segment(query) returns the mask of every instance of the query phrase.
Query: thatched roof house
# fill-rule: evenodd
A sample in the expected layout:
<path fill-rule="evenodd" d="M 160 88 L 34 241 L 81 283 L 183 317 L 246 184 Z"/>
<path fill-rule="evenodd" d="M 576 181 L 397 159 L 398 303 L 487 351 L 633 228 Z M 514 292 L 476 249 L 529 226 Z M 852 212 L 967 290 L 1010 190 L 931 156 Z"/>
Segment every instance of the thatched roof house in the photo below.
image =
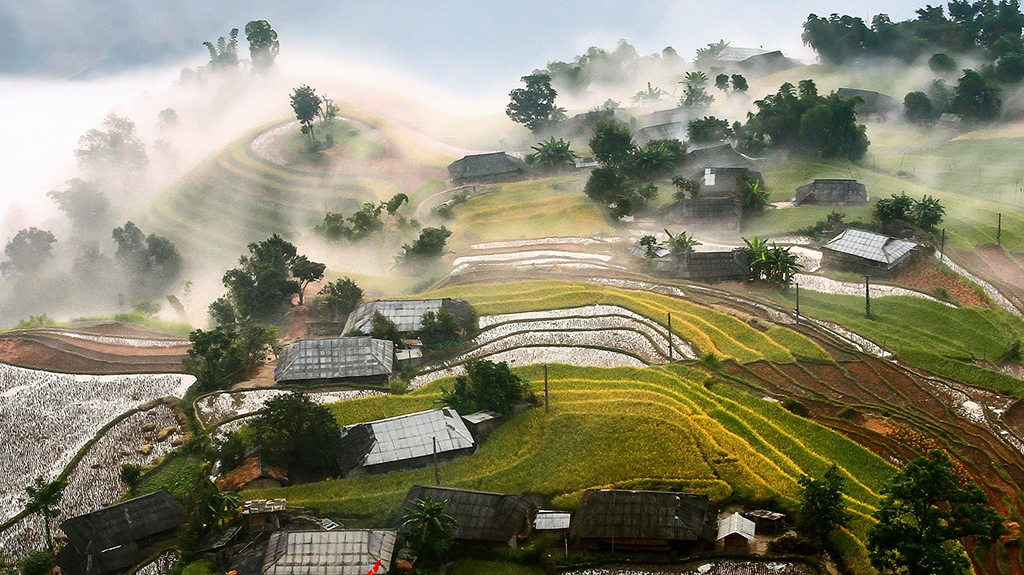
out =
<path fill-rule="evenodd" d="M 279 357 L 278 365 L 275 369 L 275 380 L 280 383 L 307 384 L 349 383 L 355 385 L 386 386 L 395 367 L 395 349 L 392 341 L 373 338 L 366 336 L 308 339 L 286 346 Z"/>
<path fill-rule="evenodd" d="M 861 205 L 868 202 L 866 186 L 852 179 L 816 179 L 811 183 L 798 187 L 793 201 L 794 205 L 810 204 L 840 206 Z"/>
<path fill-rule="evenodd" d="M 857 104 L 855 110 L 858 116 L 876 116 L 885 117 L 901 108 L 900 102 L 890 96 L 873 91 L 867 90 L 848 88 L 839 88 L 836 93 L 841 99 L 846 100 L 856 97 L 861 98 L 862 102 Z"/>
<path fill-rule="evenodd" d="M 890 271 L 900 269 L 910 261 L 918 245 L 914 242 L 895 238 L 850 227 L 822 246 L 822 263 L 833 267 L 844 268 L 855 268 L 864 271 Z"/>
<path fill-rule="evenodd" d="M 591 489 L 584 492 L 579 506 L 572 518 L 570 530 L 572 538 L 589 547 L 624 549 L 640 549 L 663 548 L 683 549 L 714 544 L 717 511 L 706 496 L 674 492 Z"/>
<path fill-rule="evenodd" d="M 121 571 L 136 565 L 151 556 L 161 544 L 173 538 L 180 526 L 186 522 L 183 506 L 165 489 L 83 515 L 68 519 L 61 524 L 61 529 L 67 536 L 68 542 L 57 555 L 56 561 L 62 573 L 69 575 L 100 575 Z"/>
<path fill-rule="evenodd" d="M 343 471 L 357 470 L 368 473 L 377 473 L 428 466 L 432 463 L 436 449 L 437 459 L 444 461 L 473 452 L 476 447 L 476 441 L 460 415 L 452 409 L 445 407 L 349 426 L 344 429 L 339 450 L 339 464 Z"/>
<path fill-rule="evenodd" d="M 287 472 L 284 468 L 266 465 L 260 456 L 252 456 L 245 459 L 241 465 L 217 480 L 216 485 L 221 492 L 277 488 L 288 485 L 288 477 Z"/>
<path fill-rule="evenodd" d="M 504 152 L 493 152 L 491 153 L 467 155 L 449 165 L 448 170 L 451 182 L 455 185 L 460 185 L 476 183 L 491 183 L 515 181 L 525 178 L 528 173 L 529 169 L 525 162 Z"/>
<path fill-rule="evenodd" d="M 329 531 L 277 531 L 270 536 L 262 568 L 261 575 L 365 575 L 379 562 L 378 574 L 390 573 L 397 535 L 395 530 L 333 530 Z"/>
<path fill-rule="evenodd" d="M 464 543 L 515 547 L 519 538 L 528 535 L 537 512 L 537 506 L 527 497 L 520 495 L 495 493 L 453 488 L 416 485 L 409 490 L 402 509 L 410 508 L 417 500 L 424 500 L 429 496 L 435 501 L 446 501 L 445 513 L 455 519 L 457 524 L 456 541 Z"/>

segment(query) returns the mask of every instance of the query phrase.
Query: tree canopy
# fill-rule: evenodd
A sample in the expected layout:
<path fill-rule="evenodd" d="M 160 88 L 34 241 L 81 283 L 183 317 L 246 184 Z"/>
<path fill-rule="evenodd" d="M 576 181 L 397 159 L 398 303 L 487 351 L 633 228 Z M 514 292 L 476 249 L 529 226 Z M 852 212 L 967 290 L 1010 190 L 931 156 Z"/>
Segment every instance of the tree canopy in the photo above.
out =
<path fill-rule="evenodd" d="M 346 316 L 356 309 L 363 299 L 363 290 L 351 279 L 346 277 L 324 284 L 319 294 L 320 309 L 333 319 Z"/>
<path fill-rule="evenodd" d="M 545 73 L 535 73 L 520 78 L 525 84 L 525 88 L 516 88 L 510 92 L 510 102 L 506 109 L 506 115 L 515 122 L 522 124 L 535 133 L 553 123 L 565 118 L 565 110 L 555 105 L 557 93 L 555 89 L 551 87 L 551 77 Z"/>
<path fill-rule="evenodd" d="M 912 461 L 891 480 L 884 490 L 884 496 L 873 516 L 878 522 L 869 528 L 867 546 L 872 566 L 882 575 L 962 575 L 971 572 L 970 563 L 960 542 L 966 536 L 975 536 L 978 543 L 986 546 L 1005 532 L 1003 520 L 988 504 L 987 498 L 978 486 L 955 473 L 952 462 L 944 452 L 932 451 L 929 455 Z"/>
<path fill-rule="evenodd" d="M 209 65 L 211 69 L 218 71 L 238 68 L 237 38 L 240 31 L 236 28 L 231 29 L 227 38 L 221 36 L 215 44 L 208 41 L 202 43 L 208 50 L 210 57 Z"/>
<path fill-rule="evenodd" d="M 130 288 L 130 295 L 136 299 L 145 299 L 164 295 L 162 292 L 179 278 L 183 267 L 183 260 L 175 245 L 168 238 L 154 234 L 146 235 L 133 222 L 128 221 L 125 225 L 114 229 L 112 235 L 117 245 L 115 258 L 121 266 Z"/>
<path fill-rule="evenodd" d="M 402 245 L 402 251 L 398 256 L 398 260 L 405 263 L 422 262 L 439 258 L 443 254 L 447 244 L 447 239 L 453 233 L 444 226 L 438 227 L 426 227 L 422 229 L 418 238 L 412 242 Z"/>
<path fill-rule="evenodd" d="M 457 521 L 444 512 L 447 505 L 446 501 L 435 501 L 429 494 L 425 499 L 415 501 L 410 508 L 405 508 L 402 523 L 404 533 L 409 545 L 429 566 L 438 563 L 454 542 L 454 537 L 457 532 Z"/>
<path fill-rule="evenodd" d="M 0 263 L 0 270 L 4 277 L 14 277 L 32 275 L 38 271 L 40 267 L 52 258 L 52 244 L 56 243 L 56 238 L 51 232 L 32 227 L 19 231 L 5 246 L 4 253 L 7 257 L 6 261 Z"/>
<path fill-rule="evenodd" d="M 490 410 L 502 414 L 509 414 L 516 403 L 533 397 L 528 383 L 511 370 L 506 362 L 497 363 L 484 359 L 475 359 L 466 364 L 466 375 L 458 376 L 452 390 L 443 389 L 441 402 L 463 414 L 481 410 Z"/>
<path fill-rule="evenodd" d="M 252 442 L 263 458 L 272 464 L 287 466 L 290 475 L 310 478 L 333 474 L 338 470 L 336 455 L 341 435 L 338 423 L 329 409 L 313 401 L 302 392 L 276 396 L 268 400 L 249 425 L 252 433 Z"/>
<path fill-rule="evenodd" d="M 256 20 L 246 23 L 244 30 L 246 38 L 249 43 L 250 57 L 254 71 L 265 71 L 271 67 L 279 53 L 280 47 L 277 33 L 266 20 Z"/>
<path fill-rule="evenodd" d="M 59 210 L 63 212 L 71 222 L 76 234 L 81 235 L 106 228 L 110 214 L 111 206 L 105 194 L 97 188 L 95 184 L 79 178 L 74 178 L 67 181 L 67 188 L 63 191 L 51 191 L 46 195 L 57 204 Z"/>
<path fill-rule="evenodd" d="M 236 325 L 221 325 L 209 330 L 196 329 L 189 334 L 189 339 L 192 344 L 183 363 L 187 372 L 196 377 L 201 389 L 211 390 L 224 388 L 245 379 L 253 374 L 258 365 L 277 351 L 277 329 L 273 326 L 264 326 L 253 322 Z"/>
<path fill-rule="evenodd" d="M 838 467 L 833 463 L 826 470 L 820 479 L 814 479 L 805 475 L 798 480 L 802 490 L 798 518 L 799 529 L 819 545 L 825 541 L 832 532 L 847 525 L 850 519 L 844 502 L 845 482 Z"/>
<path fill-rule="evenodd" d="M 316 139 L 314 129 L 314 121 L 320 116 L 323 99 L 317 94 L 315 90 L 307 85 L 303 84 L 294 89 L 290 97 L 291 106 L 295 115 L 301 126 L 301 130 L 303 134 L 307 135 L 312 145 L 316 145 Z"/>

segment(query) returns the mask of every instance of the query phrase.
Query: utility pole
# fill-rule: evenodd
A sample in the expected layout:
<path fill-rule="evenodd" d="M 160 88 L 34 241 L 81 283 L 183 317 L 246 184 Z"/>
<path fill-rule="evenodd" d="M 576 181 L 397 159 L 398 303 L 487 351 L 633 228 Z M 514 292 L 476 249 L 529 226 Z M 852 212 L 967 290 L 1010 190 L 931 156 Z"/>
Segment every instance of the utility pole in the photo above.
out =
<path fill-rule="evenodd" d="M 1001 247 L 1001 215 L 1002 217 L 1001 211 L 999 214 L 998 212 L 997 234 L 997 245 Z"/>
<path fill-rule="evenodd" d="M 944 247 L 946 235 L 946 231 L 944 227 L 942 230 L 940 246 L 940 261 L 944 261 Z"/>
<path fill-rule="evenodd" d="M 432 437 L 433 445 L 433 462 L 435 478 L 435 485 L 440 487 L 441 481 L 438 464 L 437 453 L 437 445 L 436 436 Z"/>
<path fill-rule="evenodd" d="M 671 363 L 673 360 L 672 330 L 672 316 L 670 311 L 668 314 L 668 325 L 667 338 L 669 362 Z"/>
<path fill-rule="evenodd" d="M 544 375 L 544 389 L 545 411 L 546 413 L 549 412 L 549 403 L 548 380 L 548 365 L 544 363 L 543 367 Z"/>
<path fill-rule="evenodd" d="M 865 310 L 866 318 L 871 319 L 870 302 L 870 286 L 869 275 L 865 275 L 865 294 L 866 298 L 865 303 Z"/>
<path fill-rule="evenodd" d="M 799 326 L 800 322 L 800 295 L 799 284 L 795 282 L 796 294 L 796 325 Z"/>

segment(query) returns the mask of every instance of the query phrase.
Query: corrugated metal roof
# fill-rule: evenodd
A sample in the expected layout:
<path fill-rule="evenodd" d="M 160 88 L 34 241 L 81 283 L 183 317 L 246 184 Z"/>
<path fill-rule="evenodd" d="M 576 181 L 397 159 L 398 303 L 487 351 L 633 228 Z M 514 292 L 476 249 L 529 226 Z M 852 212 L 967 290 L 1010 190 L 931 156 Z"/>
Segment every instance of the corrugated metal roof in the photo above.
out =
<path fill-rule="evenodd" d="M 390 341 L 371 338 L 367 336 L 313 339 L 301 341 L 285 347 L 281 354 L 275 373 L 275 379 L 279 381 L 300 381 L 322 379 L 337 379 L 385 375 L 389 375 L 393 372 L 394 352 L 394 344 Z"/>
<path fill-rule="evenodd" d="M 245 515 L 280 512 L 287 510 L 287 503 L 286 499 L 281 498 L 279 499 L 263 499 L 246 501 L 243 505 L 242 514 Z"/>
<path fill-rule="evenodd" d="M 823 246 L 823 249 L 854 256 L 881 263 L 888 264 L 894 263 L 918 246 L 915 242 L 893 238 L 867 231 L 850 228 L 841 233 Z"/>
<path fill-rule="evenodd" d="M 369 466 L 433 455 L 433 441 L 436 437 L 438 454 L 472 448 L 476 444 L 462 419 L 455 411 L 448 408 L 440 408 L 366 423 L 371 429 L 375 441 L 362 465 Z"/>
<path fill-rule="evenodd" d="M 416 485 L 411 488 L 402 507 L 408 509 L 417 501 L 431 497 L 433 501 L 446 501 L 445 513 L 455 519 L 457 524 L 456 539 L 507 543 L 514 537 L 527 534 L 533 522 L 537 507 L 526 497 L 521 495 L 495 493 L 453 488 Z"/>
<path fill-rule="evenodd" d="M 269 541 L 262 571 L 262 575 L 365 575 L 377 561 L 381 561 L 381 573 L 387 573 L 393 555 L 397 532 L 390 530 L 335 530 L 327 532 L 287 532 L 281 531 L 273 533 Z"/>
<path fill-rule="evenodd" d="M 755 535 L 755 523 L 737 512 L 730 515 L 719 522 L 718 531 L 716 540 L 720 540 L 730 535 L 735 534 L 740 535 L 749 541 L 754 539 Z"/>
<path fill-rule="evenodd" d="M 587 539 L 620 539 L 692 541 L 699 539 L 711 541 L 714 535 L 714 524 L 716 513 L 706 496 L 672 492 L 609 490 L 586 490 L 572 519 L 571 531 L 574 538 Z"/>
<path fill-rule="evenodd" d="M 487 421 L 494 420 L 500 418 L 500 414 L 489 410 L 483 410 L 485 411 L 480 411 L 464 416 L 463 415 L 463 420 L 470 423 L 477 424 Z"/>
<path fill-rule="evenodd" d="M 569 528 L 572 514 L 567 512 L 548 510 L 538 510 L 534 523 L 534 528 L 539 531 L 550 530 L 565 530 Z"/>
<path fill-rule="evenodd" d="M 393 322 L 399 331 L 405 333 L 419 331 L 422 327 L 422 317 L 427 311 L 436 313 L 450 300 L 442 299 L 418 299 L 416 300 L 377 300 L 363 303 L 350 314 L 345 326 L 346 333 L 356 330 L 365 333 L 369 333 L 372 326 L 372 319 L 375 313 L 379 312 Z"/>
<path fill-rule="evenodd" d="M 720 62 L 739 62 L 747 59 L 753 56 L 758 55 L 765 54 L 769 52 L 768 50 L 751 48 L 731 47 L 731 46 L 724 49 L 715 59 Z"/>

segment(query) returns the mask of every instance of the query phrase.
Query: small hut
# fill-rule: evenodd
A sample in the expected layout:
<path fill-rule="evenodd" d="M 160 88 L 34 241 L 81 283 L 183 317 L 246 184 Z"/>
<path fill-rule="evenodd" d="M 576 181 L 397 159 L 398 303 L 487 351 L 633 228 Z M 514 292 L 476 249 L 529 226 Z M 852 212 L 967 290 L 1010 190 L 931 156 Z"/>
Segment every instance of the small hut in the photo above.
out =
<path fill-rule="evenodd" d="M 868 200 L 866 186 L 852 179 L 816 179 L 811 183 L 798 187 L 793 201 L 794 205 L 810 204 L 834 206 L 848 206 L 865 204 Z"/>
<path fill-rule="evenodd" d="M 380 313 L 395 324 L 398 331 L 404 334 L 414 333 L 421 330 L 423 316 L 428 312 L 438 313 L 443 309 L 453 314 L 458 320 L 460 325 L 465 322 L 470 312 L 470 305 L 466 300 L 449 298 L 434 298 L 432 299 L 393 299 L 375 300 L 363 303 L 359 306 L 349 315 L 344 329 L 346 333 L 357 332 L 368 333 L 372 327 L 373 318 L 376 313 Z"/>
<path fill-rule="evenodd" d="M 578 508 L 572 519 L 570 529 L 571 537 L 583 547 L 624 551 L 676 550 L 683 551 L 709 547 L 714 544 L 716 510 L 706 496 L 672 492 L 593 489 L 584 492 Z"/>
<path fill-rule="evenodd" d="M 841 269 L 852 269 L 865 272 L 892 272 L 900 269 L 909 263 L 918 247 L 916 243 L 854 228 L 848 228 L 827 243 L 822 248 L 822 261 L 823 265 Z"/>
<path fill-rule="evenodd" d="M 692 179 L 700 184 L 699 198 L 713 198 L 734 199 L 742 191 L 745 181 L 756 181 L 762 189 L 765 185 L 761 172 L 744 167 L 706 167 L 693 175 Z"/>
<path fill-rule="evenodd" d="M 467 184 L 482 184 L 514 181 L 524 179 L 530 170 L 525 162 L 504 152 L 493 152 L 491 153 L 467 155 L 448 166 L 449 177 L 453 185 L 459 186 Z"/>
<path fill-rule="evenodd" d="M 280 356 L 274 375 L 278 383 L 301 384 L 326 384 L 343 383 L 360 386 L 387 386 L 395 366 L 395 350 L 393 341 L 372 338 L 366 335 L 357 337 L 323 338 L 304 340 L 285 347 Z"/>
<path fill-rule="evenodd" d="M 338 460 L 342 470 L 349 475 L 381 473 L 404 469 L 411 469 L 430 465 L 434 460 L 447 461 L 460 456 L 474 453 L 476 442 L 462 418 L 452 409 L 445 407 L 349 426 L 344 429 L 339 448 Z"/>
<path fill-rule="evenodd" d="M 431 497 L 434 502 L 446 502 L 445 513 L 455 519 L 457 526 L 455 540 L 461 544 L 487 548 L 515 548 L 519 540 L 529 535 L 538 507 L 527 497 L 520 495 L 496 493 L 454 488 L 416 485 L 411 488 L 402 507 L 409 508 L 417 501 Z"/>
<path fill-rule="evenodd" d="M 320 574 L 343 575 L 363 575 L 372 572 L 382 575 L 390 572 L 395 548 L 397 532 L 393 530 L 365 530 L 304 531 L 278 531 L 270 536 L 262 569 L 262 575 L 303 575 Z"/>
<path fill-rule="evenodd" d="M 722 551 L 729 552 L 748 553 L 750 542 L 754 540 L 756 527 L 754 522 L 744 517 L 738 512 L 726 517 L 719 522 L 716 543 L 722 546 Z"/>
<path fill-rule="evenodd" d="M 868 90 L 848 88 L 838 88 L 837 93 L 840 99 L 847 100 L 860 97 L 861 101 L 855 105 L 855 111 L 858 117 L 870 117 L 882 119 L 897 111 L 901 108 L 899 101 L 892 97 L 878 92 Z"/>
<path fill-rule="evenodd" d="M 261 456 L 256 455 L 246 458 L 241 465 L 217 480 L 216 485 L 221 492 L 260 489 L 273 489 L 288 485 L 287 471 L 283 468 L 265 464 Z"/>
<path fill-rule="evenodd" d="M 287 509 L 287 501 L 283 499 L 262 499 L 245 501 L 241 514 L 246 518 L 248 527 L 251 534 L 275 531 L 280 528 L 280 517 Z"/>

